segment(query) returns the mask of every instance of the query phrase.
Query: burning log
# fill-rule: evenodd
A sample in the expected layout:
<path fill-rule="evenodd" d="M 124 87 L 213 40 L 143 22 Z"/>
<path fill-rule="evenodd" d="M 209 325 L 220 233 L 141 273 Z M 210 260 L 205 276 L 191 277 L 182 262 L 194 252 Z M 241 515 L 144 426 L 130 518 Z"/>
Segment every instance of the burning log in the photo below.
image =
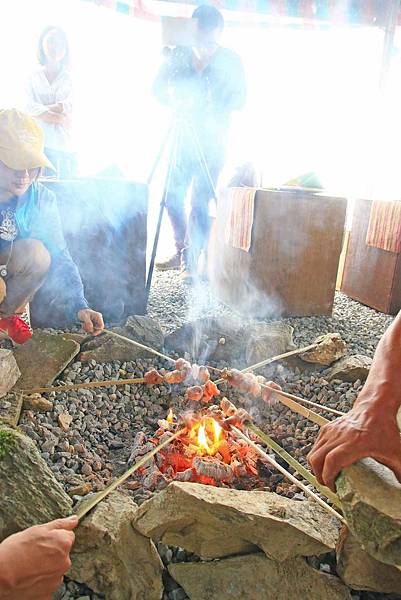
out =
<path fill-rule="evenodd" d="M 212 457 L 196 457 L 193 461 L 193 466 L 197 474 L 197 475 L 207 477 L 212 479 L 216 482 L 227 482 L 233 480 L 233 471 L 232 467 Z"/>

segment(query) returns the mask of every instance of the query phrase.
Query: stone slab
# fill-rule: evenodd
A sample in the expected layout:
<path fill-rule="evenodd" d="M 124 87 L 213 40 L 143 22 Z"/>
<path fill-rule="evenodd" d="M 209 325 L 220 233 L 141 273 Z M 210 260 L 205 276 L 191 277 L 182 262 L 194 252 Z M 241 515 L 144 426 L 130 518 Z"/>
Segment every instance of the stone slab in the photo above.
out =
<path fill-rule="evenodd" d="M 336 480 L 337 492 L 342 504 L 345 516 L 350 530 L 366 552 L 371 556 L 381 562 L 401 568 L 401 485 L 391 470 L 372 459 L 366 458 L 344 469 Z"/>
<path fill-rule="evenodd" d="M 76 581 L 84 583 L 93 590 L 103 595 L 109 600 L 160 600 L 163 593 L 162 573 L 163 565 L 153 542 L 136 531 L 131 524 L 137 508 L 133 501 L 122 492 L 114 492 L 104 500 L 84 518 L 76 530 L 76 539 L 71 556 L 72 564 L 70 575 Z"/>
<path fill-rule="evenodd" d="M 13 351 L 5 349 L 0 349 L 0 398 L 4 397 L 12 388 L 19 378 L 21 374 L 14 356 Z"/>
<path fill-rule="evenodd" d="M 340 540 L 336 548 L 337 558 L 337 572 L 341 579 L 350 587 L 357 590 L 363 590 L 388 594 L 399 594 L 401 597 L 401 571 L 394 567 L 378 561 L 373 558 L 366 552 L 363 549 L 352 534 L 345 527 L 341 533 Z"/>
<path fill-rule="evenodd" d="M 44 523 L 71 514 L 72 501 L 55 478 L 52 472 L 40 455 L 35 444 L 30 438 L 11 428 L 1 425 L 0 430 L 0 543 L 6 536 L 36 524 Z"/>
<path fill-rule="evenodd" d="M 144 535 L 150 537 L 155 541 L 183 548 L 205 558 L 213 558 L 251 552 L 261 549 L 270 557 L 281 561 L 291 557 L 323 554 L 334 549 L 338 536 L 339 522 L 317 505 L 308 501 L 297 502 L 273 493 L 219 488 L 193 483 L 174 482 L 158 494 L 140 506 L 133 521 L 134 526 Z"/>
<path fill-rule="evenodd" d="M 15 426 L 18 424 L 23 404 L 23 394 L 18 392 L 14 393 L 10 392 L 6 397 L 0 399 L 0 423 Z"/>
<path fill-rule="evenodd" d="M 280 562 L 268 559 L 265 555 L 258 553 L 203 563 L 192 563 L 170 564 L 168 569 L 170 574 L 183 588 L 191 600 L 347 600 L 351 600 L 351 594 L 347 587 L 337 578 L 320 572 L 309 566 L 303 558 L 295 558 Z"/>
<path fill-rule="evenodd" d="M 21 377 L 13 389 L 17 391 L 20 390 L 28 390 L 37 387 L 42 387 L 52 383 L 63 371 L 78 353 L 80 348 L 79 344 L 75 340 L 63 338 L 63 335 L 49 333 L 43 330 L 35 330 L 31 339 L 23 345 L 19 346 L 15 351 L 15 358 L 21 372 Z"/>

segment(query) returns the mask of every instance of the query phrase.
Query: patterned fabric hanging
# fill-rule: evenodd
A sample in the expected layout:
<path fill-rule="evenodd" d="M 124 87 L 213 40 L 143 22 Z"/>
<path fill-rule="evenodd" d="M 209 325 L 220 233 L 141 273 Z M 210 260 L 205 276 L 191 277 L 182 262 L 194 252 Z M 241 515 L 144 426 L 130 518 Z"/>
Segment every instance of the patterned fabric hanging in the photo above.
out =
<path fill-rule="evenodd" d="M 390 1 L 378 0 L 167 0 L 168 2 L 187 6 L 191 5 L 195 6 L 206 2 L 220 9 L 253 13 L 275 17 L 297 18 L 310 21 L 314 19 L 319 22 L 328 22 L 336 24 L 346 23 L 379 26 L 385 25 Z M 122 14 L 139 18 L 158 20 L 165 8 L 160 1 L 160 10 L 157 6 L 159 0 L 82 0 L 94 3 L 99 6 L 110 8 Z"/>

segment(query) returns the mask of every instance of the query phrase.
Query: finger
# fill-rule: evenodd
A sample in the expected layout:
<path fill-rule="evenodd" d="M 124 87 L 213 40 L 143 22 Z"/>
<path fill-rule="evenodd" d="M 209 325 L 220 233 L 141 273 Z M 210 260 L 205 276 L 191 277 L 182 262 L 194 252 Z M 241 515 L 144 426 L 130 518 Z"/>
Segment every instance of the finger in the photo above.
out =
<path fill-rule="evenodd" d="M 104 329 L 104 324 L 103 317 L 101 313 L 94 313 L 94 317 L 93 321 L 95 325 L 96 329 L 100 330 Z"/>
<path fill-rule="evenodd" d="M 335 483 L 335 479 L 342 469 L 352 464 L 361 457 L 356 455 L 352 452 L 350 452 L 349 447 L 345 445 L 338 446 L 326 454 L 322 471 L 322 477 L 324 484 L 328 486 L 332 491 L 336 491 Z"/>
<path fill-rule="evenodd" d="M 56 529 L 73 530 L 78 524 L 79 520 L 76 514 L 68 517 L 54 520 L 43 525 L 43 527 L 47 527 L 50 529 Z"/>
<path fill-rule="evenodd" d="M 89 315 L 85 314 L 84 318 L 82 322 L 83 329 L 88 333 L 93 333 L 94 331 L 94 329 L 92 321 Z"/>

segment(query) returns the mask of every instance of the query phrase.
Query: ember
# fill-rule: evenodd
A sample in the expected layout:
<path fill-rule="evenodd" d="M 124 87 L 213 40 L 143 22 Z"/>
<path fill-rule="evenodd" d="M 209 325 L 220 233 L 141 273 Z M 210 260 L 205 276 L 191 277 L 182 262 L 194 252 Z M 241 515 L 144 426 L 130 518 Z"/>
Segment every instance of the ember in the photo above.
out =
<path fill-rule="evenodd" d="M 186 425 L 186 431 L 165 448 L 159 452 L 152 463 L 141 471 L 143 485 L 148 489 L 160 489 L 173 480 L 196 482 L 212 485 L 233 485 L 240 488 L 251 489 L 265 486 L 261 473 L 270 474 L 256 450 L 239 439 L 223 424 L 226 418 L 230 419 L 234 418 L 232 406 L 224 397 L 219 406 L 206 407 L 196 413 L 188 413 L 177 419 L 170 408 L 166 418 L 158 420 L 159 428 L 151 440 L 141 439 L 142 444 L 149 448 L 149 442 L 155 446 L 182 427 Z"/>

